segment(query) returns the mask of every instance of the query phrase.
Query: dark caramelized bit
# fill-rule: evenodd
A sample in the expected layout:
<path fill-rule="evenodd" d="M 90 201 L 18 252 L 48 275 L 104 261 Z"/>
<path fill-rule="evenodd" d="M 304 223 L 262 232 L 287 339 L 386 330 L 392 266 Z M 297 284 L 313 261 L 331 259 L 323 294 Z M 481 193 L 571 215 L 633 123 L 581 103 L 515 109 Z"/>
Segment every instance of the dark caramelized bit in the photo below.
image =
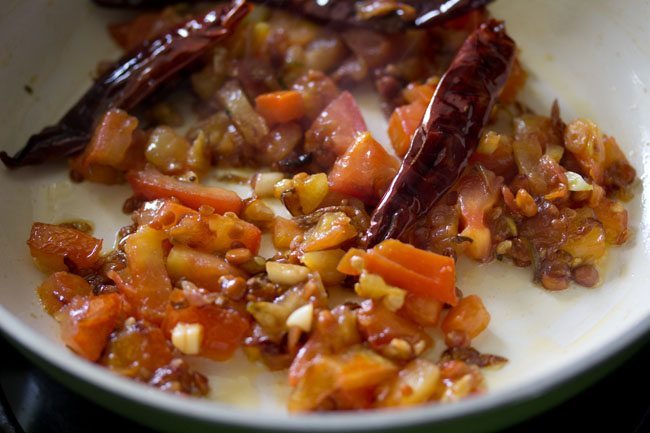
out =
<path fill-rule="evenodd" d="M 196 396 L 204 396 L 208 394 L 209 390 L 209 386 L 208 379 L 201 373 L 191 370 L 187 362 L 180 358 L 174 358 L 168 365 L 158 368 L 155 372 L 153 376 L 148 382 L 151 385 L 167 392 L 180 393 Z"/>
<path fill-rule="evenodd" d="M 46 127 L 41 132 L 30 137 L 25 147 L 12 157 L 5 152 L 0 152 L 0 158 L 7 167 L 11 168 L 40 163 L 48 160 L 69 156 L 81 151 L 89 140 L 96 122 L 105 111 L 111 108 L 131 109 L 179 72 L 204 54 L 219 41 L 228 35 L 248 12 L 249 7 L 244 0 L 235 0 L 232 4 L 211 9 L 200 17 L 191 19 L 154 39 L 147 41 L 130 51 L 99 77 L 93 85 L 56 125 Z"/>
<path fill-rule="evenodd" d="M 509 74 L 515 53 L 515 42 L 506 34 L 504 24 L 493 20 L 482 25 L 467 38 L 448 70 L 441 80 L 437 90 L 427 109 L 422 124 L 415 133 L 400 170 L 373 215 L 365 241 L 371 247 L 387 238 L 398 238 L 420 217 L 426 214 L 449 189 L 466 166 L 478 143 L 481 130 L 487 121 L 495 101 Z"/>
<path fill-rule="evenodd" d="M 482 368 L 487 367 L 500 367 L 509 361 L 505 358 L 497 355 L 487 354 L 483 354 L 471 347 L 450 347 L 442 353 L 440 362 L 442 363 L 454 360 L 457 361 L 462 361 L 467 364 L 474 365 Z"/>
<path fill-rule="evenodd" d="M 582 265 L 577 267 L 572 270 L 572 279 L 577 283 L 585 287 L 594 287 L 598 283 L 599 279 L 599 274 L 597 269 L 592 265 Z"/>
<path fill-rule="evenodd" d="M 263 4 L 285 9 L 299 13 L 308 18 L 323 23 L 333 23 L 355 25 L 373 28 L 377 30 L 394 32 L 410 27 L 422 28 L 436 25 L 465 14 L 474 9 L 482 7 L 491 2 L 491 0 L 413 0 L 406 2 L 390 0 L 367 0 L 361 1 L 339 0 L 254 0 L 251 2 Z M 179 3 L 179 0 L 93 0 L 96 4 L 107 7 L 128 8 L 154 8 Z M 190 3 L 198 0 L 184 0 Z"/>

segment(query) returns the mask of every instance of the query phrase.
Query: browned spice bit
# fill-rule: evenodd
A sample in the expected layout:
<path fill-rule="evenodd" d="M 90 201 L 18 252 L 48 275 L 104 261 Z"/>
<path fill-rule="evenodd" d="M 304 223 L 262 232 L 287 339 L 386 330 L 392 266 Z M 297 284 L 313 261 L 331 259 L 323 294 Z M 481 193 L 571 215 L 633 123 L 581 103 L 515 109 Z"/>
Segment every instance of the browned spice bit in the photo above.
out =
<path fill-rule="evenodd" d="M 59 223 L 60 226 L 74 229 L 86 234 L 92 234 L 93 230 L 93 227 L 91 223 L 86 221 L 80 220 L 73 220 L 75 221 L 70 221 Z"/>
<path fill-rule="evenodd" d="M 551 291 L 565 290 L 569 284 L 571 276 L 571 271 L 569 265 L 562 261 L 549 259 L 551 260 L 545 260 L 541 263 L 539 273 L 539 279 L 544 288 Z"/>
<path fill-rule="evenodd" d="M 168 365 L 157 369 L 151 378 L 148 383 L 153 386 L 167 392 L 180 393 L 198 396 L 205 396 L 209 391 L 209 386 L 207 378 L 203 375 L 195 371 L 191 370 L 187 362 L 179 358 L 173 358 Z"/>
<path fill-rule="evenodd" d="M 599 273 L 597 269 L 592 265 L 582 265 L 575 268 L 571 271 L 572 278 L 576 283 L 588 288 L 594 287 L 598 283 L 599 279 Z"/>
<path fill-rule="evenodd" d="M 445 362 L 453 360 L 457 360 L 462 361 L 468 364 L 475 365 L 481 368 L 492 367 L 501 367 L 508 362 L 507 358 L 491 354 L 483 354 L 471 347 L 451 347 L 444 351 L 441 356 L 441 362 Z"/>
<path fill-rule="evenodd" d="M 247 287 L 246 280 L 240 277 L 227 276 L 223 276 L 219 278 L 220 288 L 224 295 L 231 299 L 236 301 L 242 299 L 246 293 Z"/>
<path fill-rule="evenodd" d="M 142 198 L 134 196 L 127 198 L 123 204 L 122 209 L 123 213 L 126 214 L 130 214 L 132 213 L 141 207 L 144 202 Z"/>

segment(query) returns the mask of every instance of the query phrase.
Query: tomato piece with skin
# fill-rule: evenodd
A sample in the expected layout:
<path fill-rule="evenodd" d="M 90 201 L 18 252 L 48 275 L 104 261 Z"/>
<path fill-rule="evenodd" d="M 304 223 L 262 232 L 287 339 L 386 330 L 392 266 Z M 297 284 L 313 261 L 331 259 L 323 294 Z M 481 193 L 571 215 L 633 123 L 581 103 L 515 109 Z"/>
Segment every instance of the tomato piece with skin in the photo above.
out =
<path fill-rule="evenodd" d="M 77 275 L 64 271 L 60 271 L 50 275 L 38 288 L 37 292 L 44 308 L 48 314 L 53 315 L 66 305 L 76 296 L 84 296 L 92 294 L 92 288 L 85 279 Z"/>
<path fill-rule="evenodd" d="M 368 130 L 360 110 L 354 98 L 349 92 L 344 91 L 327 106 L 315 120 L 305 135 L 305 151 L 312 154 L 314 163 L 322 169 L 329 169 L 335 161 L 337 157 L 343 155 L 354 142 L 359 134 Z"/>
<path fill-rule="evenodd" d="M 149 225 L 156 229 L 167 229 L 177 224 L 185 215 L 199 216 L 198 212 L 175 201 L 168 199 L 158 199 L 146 203 L 143 208 L 134 213 L 134 219 L 137 225 Z"/>
<path fill-rule="evenodd" d="M 362 304 L 357 316 L 359 331 L 365 338 L 371 347 L 376 350 L 381 350 L 389 346 L 394 339 L 399 339 L 408 342 L 412 348 L 424 345 L 420 350 L 424 351 L 431 346 L 432 342 L 431 337 L 424 331 L 422 327 L 408 319 L 400 316 L 386 308 L 383 303 L 370 300 L 366 300 Z M 413 357 L 418 354 L 410 353 Z"/>
<path fill-rule="evenodd" d="M 169 338 L 174 327 L 179 323 L 193 324 L 197 323 L 203 325 L 203 338 L 200 350 L 200 355 L 218 361 L 223 361 L 229 359 L 237 348 L 241 345 L 250 327 L 250 321 L 238 311 L 219 307 L 213 304 L 207 304 L 199 306 L 191 306 L 179 309 L 175 309 L 170 306 L 167 311 L 167 315 L 163 327 L 165 333 Z"/>
<path fill-rule="evenodd" d="M 245 272 L 231 265 L 223 259 L 212 254 L 206 253 L 192 249 L 182 245 L 175 245 L 171 250 L 167 258 L 166 265 L 169 276 L 176 280 L 183 277 L 191 281 L 200 287 L 212 291 L 218 290 L 220 286 L 218 281 L 220 276 L 227 276 L 248 277 Z"/>
<path fill-rule="evenodd" d="M 166 238 L 164 232 L 154 229 L 149 226 L 141 226 L 136 232 L 127 238 L 124 247 L 127 259 L 128 280 L 130 288 L 125 294 L 127 298 L 138 310 L 138 317 L 144 318 L 158 325 L 162 321 L 172 288 L 170 280 L 166 270 L 164 258 L 163 242 Z"/>
<path fill-rule="evenodd" d="M 33 223 L 30 236 L 27 242 L 32 256 L 35 260 L 38 267 L 45 272 L 64 271 L 68 270 L 63 258 L 70 260 L 78 269 L 91 269 L 99 264 L 102 245 L 102 241 L 73 228 L 43 223 Z"/>
<path fill-rule="evenodd" d="M 376 204 L 383 195 L 392 180 L 399 169 L 399 161 L 388 153 L 377 141 L 373 139 L 368 131 L 358 137 L 342 156 L 338 158 L 329 174 L 329 183 L 332 190 L 358 198 L 368 205 Z"/>
<path fill-rule="evenodd" d="M 171 346 L 161 329 L 146 322 L 135 322 L 114 333 L 111 337 L 101 362 L 112 370 L 126 376 L 145 381 L 149 380 L 157 369 L 167 365 L 173 358 Z"/>
<path fill-rule="evenodd" d="M 105 113 L 94 132 L 90 142 L 84 152 L 83 163 L 86 167 L 93 164 L 97 164 L 120 169 L 124 164 L 127 152 L 133 141 L 133 134 L 138 125 L 138 120 L 124 111 L 117 109 L 111 109 Z"/>
<path fill-rule="evenodd" d="M 388 134 L 396 154 L 400 157 L 404 157 L 408 150 L 414 133 L 421 123 L 428 104 L 420 100 L 413 101 L 413 103 L 396 108 L 389 119 Z"/>
<path fill-rule="evenodd" d="M 175 197 L 184 205 L 196 210 L 205 205 L 212 207 L 216 213 L 222 214 L 226 212 L 233 212 L 237 214 L 242 210 L 242 200 L 235 192 L 217 187 L 181 181 L 173 177 L 165 175 L 153 169 L 149 168 L 142 171 L 132 171 L 127 174 L 127 178 L 136 196 L 150 200 Z"/>
<path fill-rule="evenodd" d="M 434 327 L 438 324 L 443 307 L 443 303 L 434 299 L 418 296 L 408 292 L 403 305 L 398 311 L 399 314 L 423 326 Z"/>
<path fill-rule="evenodd" d="M 115 293 L 110 293 L 105 295 L 95 296 L 76 296 L 61 311 L 60 317 L 61 337 L 65 344 L 81 356 L 91 361 L 97 361 L 108 341 L 109 336 L 117 324 L 122 312 L 122 303 L 121 296 Z"/>
<path fill-rule="evenodd" d="M 305 108 L 303 98 L 301 93 L 295 90 L 286 90 L 267 93 L 257 96 L 255 100 L 257 112 L 270 124 L 285 123 L 302 118 L 305 114 Z"/>
<path fill-rule="evenodd" d="M 453 331 L 458 331 L 463 332 L 471 339 L 475 338 L 486 329 L 490 321 L 490 315 L 479 296 L 475 295 L 471 295 L 461 299 L 457 306 L 449 310 L 442 323 L 441 327 L 444 333 L 448 334 Z"/>

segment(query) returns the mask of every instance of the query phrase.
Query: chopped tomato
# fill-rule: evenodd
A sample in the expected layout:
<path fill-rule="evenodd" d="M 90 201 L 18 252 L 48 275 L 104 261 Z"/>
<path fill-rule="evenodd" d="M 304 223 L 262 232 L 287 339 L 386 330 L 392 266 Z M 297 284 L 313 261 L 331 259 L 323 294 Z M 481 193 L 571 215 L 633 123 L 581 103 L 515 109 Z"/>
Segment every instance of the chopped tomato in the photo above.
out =
<path fill-rule="evenodd" d="M 217 187 L 200 185 L 195 183 L 180 181 L 173 177 L 164 175 L 153 169 L 146 169 L 142 171 L 132 171 L 127 174 L 127 179 L 131 185 L 135 194 L 149 200 L 175 197 L 183 204 L 197 210 L 204 205 L 210 206 L 218 213 L 232 212 L 239 213 L 242 207 L 242 202 L 240 198 L 235 192 Z"/>
<path fill-rule="evenodd" d="M 329 174 L 329 183 L 332 190 L 358 198 L 368 205 L 376 204 L 383 195 L 399 168 L 400 164 L 393 156 L 389 155 L 381 145 L 373 139 L 370 133 L 366 132 L 358 137 L 355 141 L 342 156 L 338 158 Z"/>
<path fill-rule="evenodd" d="M 337 270 L 348 275 L 359 275 L 363 266 L 368 272 L 381 276 L 389 284 L 403 289 L 419 297 L 455 305 L 458 300 L 455 288 L 455 264 L 452 258 L 420 249 L 393 239 L 388 239 L 367 251 L 351 248 L 339 263 Z M 356 265 L 352 262 L 354 257 L 359 257 L 361 266 Z"/>
<path fill-rule="evenodd" d="M 115 293 L 110 293 L 105 295 L 95 296 L 75 296 L 70 303 L 61 310 L 61 337 L 65 344 L 80 355 L 91 361 L 98 360 L 108 341 L 109 336 L 114 329 L 121 313 L 121 296 Z"/>
<path fill-rule="evenodd" d="M 255 100 L 256 104 L 256 109 L 264 119 L 271 124 L 280 123 L 285 123 L 302 118 L 305 114 L 305 108 L 303 98 L 300 92 L 292 90 L 286 91 L 278 91 L 267 93 L 257 96 Z"/>
<path fill-rule="evenodd" d="M 44 272 L 64 271 L 68 269 L 64 261 L 65 257 L 77 267 L 81 269 L 92 269 L 99 263 L 102 245 L 102 241 L 73 228 L 41 223 L 33 223 L 30 236 L 27 242 L 32 256 L 35 260 L 38 267 Z"/>
<path fill-rule="evenodd" d="M 567 150 L 572 153 L 575 157 L 584 173 L 588 175 L 595 183 L 602 184 L 605 172 L 606 152 L 604 137 L 599 127 L 591 121 L 586 119 L 577 119 L 567 125 L 564 136 L 564 143 Z"/>
<path fill-rule="evenodd" d="M 161 322 L 165 312 L 172 286 L 165 267 L 163 248 L 163 241 L 166 237 L 164 232 L 154 229 L 149 226 L 141 226 L 136 232 L 127 238 L 124 247 L 127 259 L 127 269 L 129 277 L 130 288 L 124 293 L 127 298 L 138 310 L 138 316 L 157 324 Z"/>
<path fill-rule="evenodd" d="M 409 149 L 412 138 L 416 130 L 421 124 L 427 105 L 420 100 L 417 100 L 413 103 L 396 108 L 389 119 L 388 134 L 396 154 L 400 157 L 404 157 Z"/>
<path fill-rule="evenodd" d="M 402 306 L 398 313 L 410 319 L 423 326 L 433 327 L 437 325 L 443 308 L 443 303 L 437 300 L 425 297 L 417 296 L 411 293 L 408 293 Z"/>
<path fill-rule="evenodd" d="M 611 244 L 620 245 L 624 243 L 627 239 L 629 234 L 628 229 L 628 213 L 621 203 L 604 197 L 594 209 L 595 215 L 602 224 L 604 228 L 606 241 Z"/>
<path fill-rule="evenodd" d="M 312 152 L 315 163 L 322 168 L 329 168 L 334 162 L 337 157 L 343 155 L 354 142 L 360 133 L 367 131 L 367 127 L 360 110 L 354 98 L 348 91 L 343 92 L 327 106 L 315 120 L 305 135 L 305 152 Z"/>
<path fill-rule="evenodd" d="M 418 296 L 434 299 L 454 306 L 458 300 L 455 288 L 455 264 L 452 258 L 420 249 L 393 239 L 388 239 L 378 245 L 367 254 L 365 261 L 367 271 L 382 276 L 387 283 L 400 287 Z"/>
<path fill-rule="evenodd" d="M 351 222 L 351 220 L 344 212 L 329 212 L 322 215 L 317 224 L 305 233 L 302 245 L 302 249 L 306 252 L 325 250 L 339 247 L 344 242 L 357 236 L 357 231 Z"/>
<path fill-rule="evenodd" d="M 433 96 L 436 88 L 434 84 L 435 80 L 434 83 L 416 84 L 412 83 L 407 86 L 403 91 L 403 95 L 408 103 L 419 102 L 428 105 Z"/>
<path fill-rule="evenodd" d="M 357 312 L 358 325 L 360 333 L 365 337 L 371 347 L 376 350 L 387 351 L 387 354 L 391 353 L 388 348 L 394 339 L 403 340 L 409 344 L 410 348 L 407 348 L 405 353 L 394 353 L 395 357 L 402 359 L 407 359 L 415 357 L 431 346 L 432 342 L 431 337 L 417 324 L 409 320 L 394 313 L 384 306 L 382 302 L 378 302 L 371 300 L 367 300 L 362 303 L 361 309 Z"/>
<path fill-rule="evenodd" d="M 326 355 L 339 353 L 361 342 L 355 314 L 346 306 L 339 306 L 331 310 L 323 310 L 319 311 L 315 320 L 314 329 L 306 343 L 302 347 L 294 358 L 289 370 L 289 382 L 290 386 L 296 386 L 314 359 L 321 355 Z"/>
<path fill-rule="evenodd" d="M 194 250 L 182 245 L 176 245 L 171 250 L 167 258 L 167 270 L 173 279 L 177 279 L 185 277 L 199 286 L 208 290 L 218 290 L 220 286 L 218 282 L 219 277 L 231 275 L 233 276 L 246 277 L 246 273 L 239 269 L 231 265 L 223 259 L 214 255 Z"/>
<path fill-rule="evenodd" d="M 53 315 L 66 305 L 76 296 L 83 296 L 92 294 L 92 289 L 86 280 L 79 276 L 65 271 L 60 271 L 50 275 L 37 289 L 40 300 L 48 314 Z"/>
<path fill-rule="evenodd" d="M 271 231 L 273 244 L 276 249 L 289 249 L 293 240 L 303 235 L 303 231 L 294 220 L 278 217 L 277 216 L 274 220 Z"/>
<path fill-rule="evenodd" d="M 471 339 L 475 338 L 486 329 L 490 321 L 490 315 L 479 296 L 475 295 L 470 295 L 460 300 L 458 304 L 450 309 L 444 319 L 441 326 L 444 333 L 448 334 L 453 331 L 458 331 L 463 332 Z"/>
<path fill-rule="evenodd" d="M 135 221 L 138 225 L 150 225 L 156 229 L 166 229 L 175 225 L 186 215 L 199 215 L 197 211 L 172 200 L 166 199 L 159 199 L 147 203 L 142 210 L 139 211 L 134 215 Z"/>
<path fill-rule="evenodd" d="M 223 254 L 234 248 L 247 248 L 254 256 L 258 253 L 261 241 L 261 232 L 258 227 L 239 218 L 233 213 L 205 215 L 200 215 L 196 212 L 184 215 L 177 223 L 168 229 L 170 240 L 173 244 L 183 244 L 208 253 L 218 253 Z"/>
<path fill-rule="evenodd" d="M 96 164 L 120 169 L 124 164 L 127 152 L 133 141 L 133 134 L 138 125 L 138 120 L 124 111 L 117 109 L 111 109 L 104 114 L 99 124 L 95 129 L 92 138 L 84 152 L 84 166 Z"/>
<path fill-rule="evenodd" d="M 229 359 L 237 348 L 241 345 L 250 327 L 249 320 L 237 311 L 219 307 L 213 304 L 208 304 L 200 306 L 191 306 L 179 309 L 169 307 L 163 328 L 168 337 L 175 326 L 179 323 L 193 324 L 197 323 L 203 325 L 203 339 L 201 344 L 200 355 L 219 361 L 223 361 Z"/>
<path fill-rule="evenodd" d="M 367 254 L 365 250 L 354 248 L 350 248 L 345 254 L 340 261 L 337 267 L 337 270 L 342 273 L 348 275 L 357 276 L 361 274 L 361 268 L 354 265 L 353 261 L 356 256 L 363 261 Z"/>
<path fill-rule="evenodd" d="M 215 214 L 208 217 L 208 225 L 210 229 L 216 237 L 217 243 L 213 245 L 214 251 L 225 253 L 228 249 L 237 248 L 243 246 L 252 252 L 253 255 L 257 255 L 261 242 L 261 232 L 258 227 L 239 218 L 233 214 L 220 215 Z"/>
<path fill-rule="evenodd" d="M 154 374 L 157 369 L 166 366 L 172 359 L 172 350 L 162 330 L 156 326 L 143 322 L 137 322 L 125 327 L 112 335 L 102 359 L 102 363 L 118 373 L 145 381 L 149 380 Z"/>
<path fill-rule="evenodd" d="M 312 361 L 298 382 L 295 389 L 290 397 L 288 407 L 290 411 L 297 412 L 317 409 L 324 399 L 328 397 L 335 399 L 338 404 L 346 408 L 361 408 L 369 406 L 374 388 L 379 384 L 396 374 L 397 368 L 392 362 L 371 350 L 361 347 L 354 347 L 348 351 L 336 356 L 319 356 Z M 356 397 L 355 401 L 351 400 Z"/>

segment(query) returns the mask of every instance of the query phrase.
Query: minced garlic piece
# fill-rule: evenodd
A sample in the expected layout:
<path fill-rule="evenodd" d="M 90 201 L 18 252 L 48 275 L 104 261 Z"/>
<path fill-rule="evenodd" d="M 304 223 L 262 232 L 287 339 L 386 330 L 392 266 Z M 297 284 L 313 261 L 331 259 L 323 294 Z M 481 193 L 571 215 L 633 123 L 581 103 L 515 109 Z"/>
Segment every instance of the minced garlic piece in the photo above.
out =
<path fill-rule="evenodd" d="M 183 353 L 187 355 L 195 355 L 199 354 L 203 338 L 204 330 L 202 324 L 190 324 L 178 322 L 172 331 L 171 340 L 173 345 Z"/>
<path fill-rule="evenodd" d="M 270 281 L 280 284 L 287 285 L 293 285 L 301 282 L 307 279 L 310 271 L 307 267 L 303 266 L 276 262 L 272 261 L 266 261 L 266 270 Z"/>
<path fill-rule="evenodd" d="M 298 328 L 305 332 L 310 332 L 312 326 L 313 316 L 313 306 L 310 302 L 292 312 L 290 316 L 286 319 L 286 324 L 288 328 L 294 327 Z"/>

